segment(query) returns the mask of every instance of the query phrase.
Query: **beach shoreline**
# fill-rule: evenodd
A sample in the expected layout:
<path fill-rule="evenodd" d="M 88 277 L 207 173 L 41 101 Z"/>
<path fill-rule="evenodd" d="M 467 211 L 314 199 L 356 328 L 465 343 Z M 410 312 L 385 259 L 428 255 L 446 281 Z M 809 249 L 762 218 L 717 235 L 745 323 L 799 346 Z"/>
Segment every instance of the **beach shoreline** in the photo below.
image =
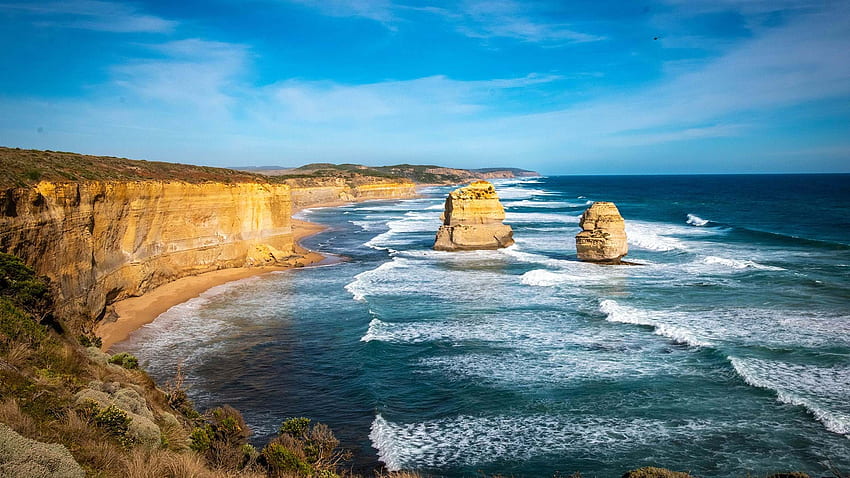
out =
<path fill-rule="evenodd" d="M 147 324 L 151 323 L 160 315 L 172 307 L 199 296 L 204 292 L 216 286 L 243 279 L 272 272 L 315 265 L 327 258 L 321 254 L 305 248 L 299 243 L 304 239 L 326 230 L 326 226 L 292 218 L 292 229 L 295 252 L 303 257 L 303 265 L 295 266 L 280 265 L 261 267 L 243 267 L 223 269 L 181 278 L 162 285 L 139 296 L 115 302 L 111 306 L 117 317 L 114 321 L 101 323 L 95 332 L 102 340 L 102 350 L 107 351 L 115 344 L 124 341 L 135 331 Z"/>

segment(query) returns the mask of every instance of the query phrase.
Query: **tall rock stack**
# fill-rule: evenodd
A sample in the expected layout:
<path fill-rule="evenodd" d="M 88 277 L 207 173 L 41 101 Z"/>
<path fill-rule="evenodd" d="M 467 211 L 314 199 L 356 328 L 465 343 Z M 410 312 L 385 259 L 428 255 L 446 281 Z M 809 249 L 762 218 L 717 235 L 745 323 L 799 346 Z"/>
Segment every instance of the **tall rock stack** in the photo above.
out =
<path fill-rule="evenodd" d="M 628 247 L 624 221 L 615 204 L 608 202 L 594 202 L 583 214 L 580 223 L 582 230 L 576 237 L 576 249 L 579 260 L 591 262 L 618 264 L 628 252 Z"/>
<path fill-rule="evenodd" d="M 494 249 L 506 247 L 514 244 L 511 227 L 502 223 L 505 217 L 505 212 L 493 185 L 486 181 L 475 181 L 469 185 L 452 191 L 446 199 L 442 225 L 436 235 L 434 249 L 445 251 Z"/>

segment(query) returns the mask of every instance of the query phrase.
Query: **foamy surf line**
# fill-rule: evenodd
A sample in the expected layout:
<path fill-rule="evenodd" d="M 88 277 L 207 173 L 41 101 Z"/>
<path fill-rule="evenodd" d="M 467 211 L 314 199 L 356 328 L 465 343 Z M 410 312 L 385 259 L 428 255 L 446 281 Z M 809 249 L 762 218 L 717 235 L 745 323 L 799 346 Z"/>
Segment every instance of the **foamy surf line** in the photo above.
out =
<path fill-rule="evenodd" d="M 710 342 L 704 341 L 699 339 L 694 336 L 692 331 L 679 326 L 671 325 L 662 323 L 652 318 L 652 314 L 646 311 L 630 307 L 622 306 L 613 300 L 607 299 L 600 303 L 599 310 L 607 316 L 606 320 L 610 322 L 615 322 L 639 325 L 650 326 L 654 328 L 655 334 L 672 339 L 674 342 L 695 347 L 708 347 L 714 345 Z"/>
<path fill-rule="evenodd" d="M 667 445 L 672 440 L 691 440 L 708 430 L 733 427 L 742 428 L 751 427 L 752 423 L 715 423 L 703 420 L 691 420 L 675 425 L 659 420 L 633 418 L 621 419 L 584 415 L 578 416 L 536 415 L 518 417 L 514 416 L 488 416 L 480 417 L 465 415 L 445 419 L 414 423 L 394 423 L 378 414 L 372 423 L 369 437 L 381 460 L 391 472 L 406 469 L 468 466 L 503 460 L 527 460 L 533 457 L 562 453 L 597 459 L 601 456 L 617 456 L 638 448 Z"/>
<path fill-rule="evenodd" d="M 769 390 L 776 393 L 778 402 L 803 407 L 830 431 L 850 438 L 850 385 L 846 377 L 850 377 L 850 368 L 829 368 L 795 365 L 776 361 L 728 356 L 727 358 L 736 372 L 748 385 Z"/>

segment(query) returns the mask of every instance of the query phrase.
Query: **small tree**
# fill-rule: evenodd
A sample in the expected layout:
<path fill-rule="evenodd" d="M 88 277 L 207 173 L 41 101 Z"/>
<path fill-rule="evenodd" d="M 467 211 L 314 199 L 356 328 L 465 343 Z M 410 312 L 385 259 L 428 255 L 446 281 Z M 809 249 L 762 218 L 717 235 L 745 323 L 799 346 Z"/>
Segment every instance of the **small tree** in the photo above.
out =
<path fill-rule="evenodd" d="M 293 476 L 314 476 L 333 477 L 338 476 L 336 471 L 341 462 L 350 458 L 350 452 L 339 449 L 339 442 L 327 426 L 320 423 L 312 425 L 309 418 L 300 417 L 285 420 L 279 430 L 279 435 L 263 450 L 262 455 L 268 469 L 270 476 L 276 477 Z"/>
<path fill-rule="evenodd" d="M 203 425 L 194 429 L 190 437 L 190 447 L 203 454 L 209 464 L 216 468 L 228 470 L 237 470 L 242 468 L 246 461 L 246 454 L 249 450 L 245 447 L 250 432 L 240 412 L 230 406 L 226 405 L 211 410 L 205 415 Z"/>

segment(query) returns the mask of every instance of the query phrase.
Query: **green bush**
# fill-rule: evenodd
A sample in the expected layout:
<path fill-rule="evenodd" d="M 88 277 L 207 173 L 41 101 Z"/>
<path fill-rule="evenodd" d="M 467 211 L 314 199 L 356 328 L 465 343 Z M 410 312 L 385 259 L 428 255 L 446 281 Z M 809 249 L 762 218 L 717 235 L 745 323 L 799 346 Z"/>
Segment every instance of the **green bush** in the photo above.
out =
<path fill-rule="evenodd" d="M 89 347 L 93 347 L 102 348 L 102 339 L 96 335 L 90 334 L 81 334 L 78 340 L 81 346 L 88 348 Z"/>
<path fill-rule="evenodd" d="M 228 470 L 237 470 L 243 467 L 247 461 L 251 459 L 251 449 L 246 448 L 248 438 L 250 431 L 240 413 L 232 407 L 226 405 L 211 410 L 205 415 L 203 425 L 195 428 L 190 436 L 190 448 L 202 454 L 210 465 L 216 468 Z"/>
<path fill-rule="evenodd" d="M 131 419 L 128 414 L 114 405 L 104 408 L 99 408 L 93 418 L 95 424 L 117 439 L 122 446 L 129 448 L 134 442 L 133 438 L 128 435 L 130 427 Z"/>
<path fill-rule="evenodd" d="M 271 476 L 307 476 L 311 477 L 320 476 L 330 478 L 339 476 L 336 471 L 341 461 L 350 458 L 350 453 L 338 449 L 339 442 L 327 426 L 320 423 L 312 425 L 310 419 L 302 417 L 286 419 L 279 429 L 279 436 L 272 441 L 262 452 L 262 456 Z"/>
<path fill-rule="evenodd" d="M 689 473 L 672 471 L 664 468 L 653 467 L 644 467 L 626 472 L 621 478 L 692 478 Z"/>
<path fill-rule="evenodd" d="M 305 457 L 294 450 L 277 443 L 271 443 L 263 450 L 262 454 L 271 477 L 277 477 L 287 476 L 294 473 L 300 476 L 312 476 L 315 472 L 314 468 L 307 462 Z"/>
<path fill-rule="evenodd" d="M 34 346 L 40 344 L 47 336 L 47 328 L 41 325 L 29 314 L 19 308 L 13 301 L 6 297 L 0 297 L 0 332 L 1 338 L 8 342 L 16 342 L 25 343 Z"/>
<path fill-rule="evenodd" d="M 50 308 L 50 294 L 46 281 L 36 276 L 35 271 L 29 267 L 19 258 L 10 254 L 0 253 L 0 295 L 9 298 L 13 303 L 29 312 L 41 316 Z"/>
<path fill-rule="evenodd" d="M 133 355 L 129 353 L 124 352 L 113 355 L 108 361 L 109 363 L 119 365 L 126 369 L 134 370 L 138 368 L 138 359 Z"/>

